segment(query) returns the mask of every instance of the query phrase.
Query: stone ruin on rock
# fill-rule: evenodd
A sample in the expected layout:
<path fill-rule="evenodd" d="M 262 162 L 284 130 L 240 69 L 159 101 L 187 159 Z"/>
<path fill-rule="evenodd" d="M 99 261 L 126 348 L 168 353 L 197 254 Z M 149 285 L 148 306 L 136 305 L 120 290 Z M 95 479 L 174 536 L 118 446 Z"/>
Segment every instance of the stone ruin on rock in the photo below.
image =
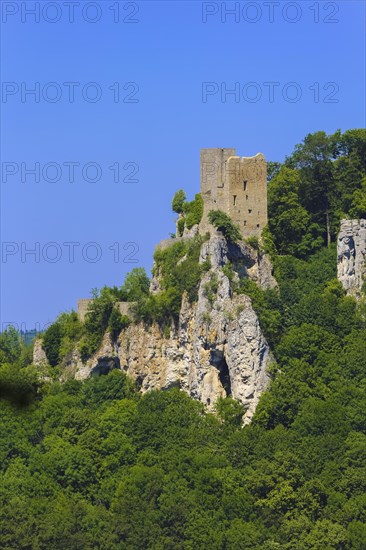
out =
<path fill-rule="evenodd" d="M 245 408 L 244 423 L 250 422 L 260 397 L 269 382 L 268 367 L 272 360 L 268 344 L 261 330 L 258 318 L 247 295 L 233 294 L 229 279 L 222 269 L 228 263 L 237 266 L 238 272 L 257 282 L 263 289 L 276 287 L 269 258 L 264 254 L 259 254 L 244 242 L 230 243 L 207 221 L 210 210 L 222 210 L 237 224 L 244 239 L 251 236 L 260 236 L 262 230 L 267 223 L 267 191 L 266 162 L 262 154 L 251 157 L 237 157 L 234 149 L 202 149 L 201 154 L 201 192 L 204 208 L 201 223 L 184 232 L 183 239 L 191 238 L 196 234 L 210 234 L 210 239 L 204 242 L 201 248 L 199 262 L 204 263 L 209 260 L 210 270 L 204 273 L 199 284 L 197 303 L 190 303 L 184 294 L 178 321 L 170 326 L 169 335 L 163 333 L 158 325 L 147 326 L 143 323 L 133 323 L 123 330 L 115 342 L 105 333 L 99 350 L 84 363 L 77 348 L 73 352 L 71 359 L 65 362 L 62 376 L 65 380 L 71 377 L 82 380 L 97 373 L 103 373 L 113 368 L 119 368 L 136 381 L 141 391 L 178 387 L 205 404 L 208 409 L 214 411 L 217 398 L 228 396 L 238 400 Z M 91 299 L 80 299 L 78 303 L 79 320 L 84 321 Z M 217 283 L 217 290 L 212 300 L 208 298 L 206 288 L 214 276 Z M 132 316 L 131 303 L 120 302 L 118 306 L 122 314 Z M 158 274 L 152 279 L 150 291 L 155 294 L 161 290 Z M 162 241 L 158 247 L 163 249 L 178 241 L 179 237 Z"/>
<path fill-rule="evenodd" d="M 78 317 L 81 322 L 85 322 L 85 317 L 88 311 L 89 307 L 93 300 L 92 298 L 88 299 L 79 299 L 77 303 L 77 311 Z M 117 305 L 121 315 L 129 317 L 133 317 L 132 310 L 133 302 L 118 302 Z"/>
<path fill-rule="evenodd" d="M 267 215 L 267 168 L 264 156 L 260 153 L 253 157 L 242 157 L 236 156 L 236 150 L 232 148 L 210 148 L 201 150 L 200 161 L 200 190 L 204 204 L 204 213 L 199 229 L 202 234 L 213 231 L 208 219 L 208 213 L 212 210 L 220 210 L 226 213 L 234 222 L 238 226 L 243 237 L 255 236 L 259 237 L 268 220 Z"/>

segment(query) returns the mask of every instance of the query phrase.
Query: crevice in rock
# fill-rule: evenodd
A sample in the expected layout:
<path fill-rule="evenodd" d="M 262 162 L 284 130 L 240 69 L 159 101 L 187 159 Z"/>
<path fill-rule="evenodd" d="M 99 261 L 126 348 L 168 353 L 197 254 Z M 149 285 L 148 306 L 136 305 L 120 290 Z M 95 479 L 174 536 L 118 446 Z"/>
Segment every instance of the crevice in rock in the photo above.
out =
<path fill-rule="evenodd" d="M 218 374 L 220 382 L 225 391 L 227 397 L 231 396 L 232 393 L 231 388 L 231 384 L 230 375 L 227 363 L 223 352 L 219 350 L 212 350 L 211 353 L 210 362 L 214 367 L 218 369 Z"/>
<path fill-rule="evenodd" d="M 93 376 L 106 375 L 112 370 L 116 369 L 120 369 L 120 361 L 118 357 L 111 357 L 107 356 L 105 357 L 99 357 L 97 364 L 91 371 L 90 375 Z"/>
<path fill-rule="evenodd" d="M 142 375 L 138 375 L 135 380 L 135 384 L 138 391 L 140 391 L 142 387 L 144 378 Z"/>

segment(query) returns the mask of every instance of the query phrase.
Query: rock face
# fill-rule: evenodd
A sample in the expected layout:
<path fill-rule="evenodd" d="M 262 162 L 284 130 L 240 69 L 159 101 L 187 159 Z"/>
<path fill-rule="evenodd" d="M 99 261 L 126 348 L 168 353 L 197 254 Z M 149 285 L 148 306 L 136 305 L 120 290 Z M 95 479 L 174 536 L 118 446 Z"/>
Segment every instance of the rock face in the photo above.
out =
<path fill-rule="evenodd" d="M 366 220 L 342 220 L 338 240 L 337 255 L 338 253 L 338 278 L 349 295 L 359 297 L 362 286 L 366 278 Z"/>
<path fill-rule="evenodd" d="M 267 368 L 271 359 L 268 345 L 261 331 L 257 316 L 252 307 L 250 297 L 233 293 L 229 279 L 222 269 L 229 261 L 241 275 L 251 277 L 264 287 L 273 287 L 276 283 L 272 276 L 269 260 L 243 244 L 230 244 L 218 234 L 202 245 L 200 263 L 210 258 L 211 268 L 201 279 L 197 303 L 191 304 L 184 294 L 178 323 L 170 326 L 170 334 L 163 333 L 157 325 L 132 324 L 121 332 L 116 343 L 112 343 L 107 333 L 98 352 L 83 365 L 76 349 L 65 362 L 63 378 L 83 379 L 94 374 L 106 372 L 112 368 L 120 368 L 136 381 L 142 392 L 154 389 L 166 389 L 175 386 L 187 392 L 190 396 L 203 402 L 209 410 L 213 410 L 217 399 L 222 396 L 231 396 L 241 402 L 246 408 L 244 423 L 248 423 L 253 415 L 260 396 L 269 383 Z M 234 279 L 239 276 L 234 272 Z"/>
<path fill-rule="evenodd" d="M 42 347 L 42 343 L 40 339 L 38 338 L 37 338 L 34 343 L 33 352 L 33 360 L 34 364 L 39 365 L 46 364 L 48 363 L 47 359 L 46 354 Z"/>

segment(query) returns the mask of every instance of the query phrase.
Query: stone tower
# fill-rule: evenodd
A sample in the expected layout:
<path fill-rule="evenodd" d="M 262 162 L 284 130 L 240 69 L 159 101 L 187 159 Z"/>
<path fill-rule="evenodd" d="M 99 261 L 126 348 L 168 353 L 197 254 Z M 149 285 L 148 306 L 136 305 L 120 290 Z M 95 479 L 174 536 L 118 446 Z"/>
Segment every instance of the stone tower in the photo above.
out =
<path fill-rule="evenodd" d="M 229 215 L 234 222 L 238 225 L 243 237 L 260 236 L 262 229 L 267 223 L 267 177 L 266 162 L 264 156 L 260 153 L 253 157 L 237 157 L 235 149 L 209 148 L 211 149 L 201 149 L 200 164 L 201 173 L 200 180 L 200 188 L 204 204 L 204 211 L 202 220 L 200 224 L 200 232 L 205 233 L 212 230 L 212 226 L 208 223 L 208 214 L 210 210 L 220 210 Z"/>

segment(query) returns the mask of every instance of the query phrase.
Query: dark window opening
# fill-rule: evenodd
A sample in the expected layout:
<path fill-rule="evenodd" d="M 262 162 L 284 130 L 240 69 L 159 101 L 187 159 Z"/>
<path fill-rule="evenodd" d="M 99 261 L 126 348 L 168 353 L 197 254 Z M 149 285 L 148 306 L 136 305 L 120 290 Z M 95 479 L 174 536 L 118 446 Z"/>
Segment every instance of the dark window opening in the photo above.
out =
<path fill-rule="evenodd" d="M 247 194 L 246 196 L 246 200 L 248 200 L 249 196 Z"/>
<path fill-rule="evenodd" d="M 244 226 L 246 226 L 246 222 L 247 223 L 245 219 L 243 223 L 244 223 Z"/>
<path fill-rule="evenodd" d="M 261 227 L 260 226 L 260 224 L 257 224 L 257 228 Z"/>
<path fill-rule="evenodd" d="M 236 205 L 236 201 L 237 197 L 236 195 L 233 195 L 233 205 L 235 206 Z"/>
<path fill-rule="evenodd" d="M 248 209 L 249 214 L 253 213 L 252 212 L 252 209 Z"/>
<path fill-rule="evenodd" d="M 247 182 L 248 184 L 247 180 L 244 180 L 243 184 L 244 188 L 244 191 L 248 190 L 247 189 Z"/>

